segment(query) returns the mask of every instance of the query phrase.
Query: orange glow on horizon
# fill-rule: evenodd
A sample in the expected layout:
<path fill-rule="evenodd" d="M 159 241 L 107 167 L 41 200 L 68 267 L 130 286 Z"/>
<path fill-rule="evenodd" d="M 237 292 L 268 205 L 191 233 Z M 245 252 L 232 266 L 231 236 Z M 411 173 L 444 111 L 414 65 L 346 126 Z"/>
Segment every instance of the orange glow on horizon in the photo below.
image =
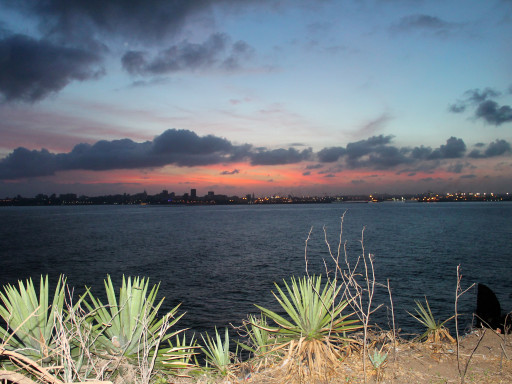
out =
<path fill-rule="evenodd" d="M 276 166 L 252 166 L 246 163 L 229 163 L 231 164 L 190 167 L 167 166 L 160 168 L 147 169 L 100 171 L 65 171 L 49 177 L 39 178 L 42 180 L 72 187 L 82 185 L 106 185 L 111 191 L 114 187 L 121 193 L 125 192 L 130 193 L 146 190 L 150 193 L 157 193 L 164 189 L 179 194 L 187 192 L 192 188 L 197 189 L 199 195 L 206 194 L 210 189 L 220 194 L 234 194 L 243 195 L 255 192 L 264 194 L 281 193 L 302 193 L 307 194 L 324 193 L 333 194 L 386 192 L 397 193 L 414 188 L 420 192 L 430 189 L 428 182 L 434 181 L 441 185 L 457 185 L 460 175 L 441 170 L 432 173 L 420 172 L 413 174 L 403 173 L 399 174 L 395 171 L 353 170 L 346 170 L 330 173 L 328 167 L 308 170 L 305 163 Z"/>

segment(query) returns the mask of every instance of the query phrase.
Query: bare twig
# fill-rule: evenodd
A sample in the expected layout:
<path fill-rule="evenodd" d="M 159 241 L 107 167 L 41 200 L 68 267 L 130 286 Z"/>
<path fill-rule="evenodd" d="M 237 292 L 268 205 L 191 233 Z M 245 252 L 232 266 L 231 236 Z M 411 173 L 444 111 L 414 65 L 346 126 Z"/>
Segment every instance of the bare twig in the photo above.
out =
<path fill-rule="evenodd" d="M 464 384 L 467 371 L 472 357 L 474 353 L 481 341 L 485 333 L 485 329 L 479 340 L 466 362 L 464 368 L 461 367 L 460 354 L 460 342 L 458 322 L 458 302 L 459 298 L 463 295 L 475 285 L 475 283 L 472 284 L 463 291 L 461 285 L 462 276 L 460 272 L 460 264 L 457 267 L 457 279 L 455 300 L 454 307 L 454 311 L 456 335 L 456 345 L 457 365 L 461 384 Z"/>
<path fill-rule="evenodd" d="M 390 303 L 391 307 L 392 323 L 393 346 L 393 371 L 396 372 L 396 331 L 395 322 L 394 309 L 391 290 L 389 279 L 387 279 L 387 287 L 389 295 Z"/>

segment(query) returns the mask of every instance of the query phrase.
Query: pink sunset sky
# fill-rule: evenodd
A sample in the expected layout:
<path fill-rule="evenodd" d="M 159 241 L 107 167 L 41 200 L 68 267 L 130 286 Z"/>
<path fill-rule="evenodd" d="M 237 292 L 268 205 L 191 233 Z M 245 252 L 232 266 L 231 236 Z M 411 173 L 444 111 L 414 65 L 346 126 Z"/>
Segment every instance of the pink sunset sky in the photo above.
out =
<path fill-rule="evenodd" d="M 217 0 L 195 2 L 160 0 L 134 1 L 128 6 L 121 0 L 105 2 L 23 0 L 0 5 L 0 196 L 72 193 L 91 195 L 170 191 L 181 194 L 195 188 L 200 196 L 212 190 L 220 194 L 255 195 L 290 194 L 299 195 L 446 192 L 512 192 L 512 45 L 512 2 L 505 0 L 471 0 L 251 1 Z"/>

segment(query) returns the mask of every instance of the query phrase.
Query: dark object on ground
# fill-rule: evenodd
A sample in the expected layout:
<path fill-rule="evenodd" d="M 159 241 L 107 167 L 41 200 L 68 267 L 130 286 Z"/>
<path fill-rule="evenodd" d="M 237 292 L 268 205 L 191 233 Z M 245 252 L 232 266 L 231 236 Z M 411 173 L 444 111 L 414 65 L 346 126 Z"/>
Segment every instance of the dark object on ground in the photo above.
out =
<path fill-rule="evenodd" d="M 476 318 L 476 327 L 483 327 L 490 328 L 494 330 L 499 330 L 505 333 L 505 326 L 508 334 L 511 332 L 511 322 L 512 320 L 509 314 L 502 315 L 500 303 L 495 294 L 490 288 L 483 284 L 478 284 Z"/>

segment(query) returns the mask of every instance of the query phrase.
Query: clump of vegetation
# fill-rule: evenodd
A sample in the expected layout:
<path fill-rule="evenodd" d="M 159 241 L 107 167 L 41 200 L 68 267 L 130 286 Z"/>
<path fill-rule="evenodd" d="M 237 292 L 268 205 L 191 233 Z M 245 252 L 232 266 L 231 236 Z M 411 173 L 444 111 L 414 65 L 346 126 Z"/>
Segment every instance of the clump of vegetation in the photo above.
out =
<path fill-rule="evenodd" d="M 155 305 L 156 296 L 158 291 L 158 285 L 154 285 L 148 294 L 149 281 L 143 278 L 135 277 L 132 284 L 132 277 L 123 277 L 118 300 L 110 275 L 104 283 L 109 304 L 105 305 L 88 291 L 92 305 L 85 302 L 97 325 L 99 331 L 97 340 L 105 349 L 109 353 L 113 355 L 122 355 L 128 357 L 134 357 L 144 349 L 141 339 L 146 332 L 149 336 L 146 347 L 153 348 L 158 341 L 162 342 L 174 335 L 166 334 L 160 341 L 156 338 L 166 317 L 172 319 L 170 326 L 174 325 L 184 314 L 176 316 L 179 305 L 174 308 L 163 317 L 158 320 L 157 313 L 164 300 L 163 298 Z"/>
<path fill-rule="evenodd" d="M 5 342 L 6 347 L 32 359 L 45 363 L 49 363 L 56 357 L 52 354 L 55 346 L 55 336 L 54 329 L 56 317 L 62 313 L 65 297 L 65 278 L 60 277 L 52 300 L 49 291 L 48 277 L 41 276 L 39 292 L 37 295 L 32 279 L 28 279 L 25 284 L 20 280 L 17 288 L 10 284 L 4 287 L 4 292 L 0 292 L 0 297 L 3 303 L 0 307 L 0 315 L 7 326 L 7 329 L 0 327 L 0 336 Z"/>
<path fill-rule="evenodd" d="M 347 338 L 347 333 L 351 332 L 360 328 L 358 320 L 350 319 L 353 313 L 344 313 L 350 303 L 340 298 L 341 285 L 337 286 L 335 281 L 327 281 L 323 285 L 321 276 L 305 277 L 298 279 L 292 277 L 290 285 L 284 280 L 285 291 L 276 284 L 277 293 L 272 293 L 289 318 L 285 318 L 275 312 L 265 308 L 257 306 L 268 319 L 272 320 L 275 325 L 266 327 L 256 322 L 252 325 L 275 335 L 275 345 L 271 351 L 282 350 L 285 355 L 282 367 L 286 369 L 289 378 L 296 377 L 326 376 L 332 373 L 350 349 L 351 339 Z"/>
<path fill-rule="evenodd" d="M 155 304 L 158 285 L 149 290 L 149 282 L 145 278 L 123 279 L 118 299 L 109 275 L 105 284 L 108 304 L 104 305 L 100 300 L 95 298 L 89 290 L 73 306 L 71 290 L 66 300 L 64 277 L 59 278 L 53 299 L 50 304 L 48 277 L 41 277 L 39 296 L 30 278 L 25 284 L 20 280 L 18 288 L 8 284 L 0 294 L 3 303 L 0 307 L 0 315 L 7 326 L 0 329 L 0 335 L 3 341 L 0 347 L 0 358 L 8 356 L 10 362 L 47 382 L 59 382 L 58 376 L 65 381 L 107 380 L 128 374 L 129 380 L 148 384 L 157 370 L 171 375 L 194 365 L 189 361 L 192 354 L 190 346 L 185 345 L 185 338 L 177 345 L 170 344 L 170 348 L 161 348 L 161 344 L 182 331 L 169 331 L 184 315 L 177 315 L 178 305 L 159 319 L 157 313 L 164 299 Z M 41 364 L 51 365 L 54 378 L 41 368 Z"/>
<path fill-rule="evenodd" d="M 387 362 L 388 354 L 385 352 L 383 352 L 383 348 L 379 349 L 374 349 L 373 354 L 369 354 L 369 358 L 374 370 L 375 376 L 376 374 L 377 381 L 381 381 L 383 373 L 383 369 Z"/>
<path fill-rule="evenodd" d="M 206 356 L 207 369 L 209 367 L 213 369 L 222 376 L 227 377 L 234 376 L 233 368 L 234 366 L 233 355 L 230 351 L 230 342 L 228 328 L 225 328 L 224 342 L 216 328 L 215 327 L 215 339 L 211 337 L 206 332 L 206 340 L 203 335 L 203 340 L 205 345 L 202 349 Z M 234 356 L 236 356 L 236 351 Z"/>
<path fill-rule="evenodd" d="M 453 316 L 441 322 L 434 318 L 427 299 L 425 298 L 426 307 L 419 301 L 415 301 L 417 306 L 415 310 L 418 316 L 408 313 L 426 328 L 425 332 L 418 337 L 418 340 L 436 344 L 442 342 L 443 340 L 447 340 L 452 343 L 455 343 L 455 339 L 449 334 L 449 330 L 443 325 L 454 317 Z"/>

